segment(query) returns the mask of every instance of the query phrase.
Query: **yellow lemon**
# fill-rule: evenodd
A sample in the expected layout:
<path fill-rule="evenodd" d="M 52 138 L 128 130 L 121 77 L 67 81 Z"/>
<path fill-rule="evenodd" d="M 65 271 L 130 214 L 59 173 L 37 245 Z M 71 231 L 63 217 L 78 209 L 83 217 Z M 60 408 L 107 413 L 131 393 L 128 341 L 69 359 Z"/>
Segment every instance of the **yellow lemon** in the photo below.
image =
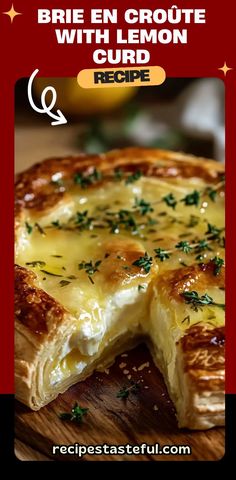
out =
<path fill-rule="evenodd" d="M 137 87 L 124 87 L 96 89 L 85 89 L 79 86 L 76 78 L 37 78 L 34 82 L 34 91 L 39 99 L 43 90 L 46 86 L 52 86 L 56 89 L 57 97 L 56 108 L 60 108 L 63 113 L 73 115 L 88 115 L 107 112 L 118 107 L 123 103 L 130 99 L 137 91 Z M 50 104 L 50 93 L 47 94 L 48 102 Z"/>

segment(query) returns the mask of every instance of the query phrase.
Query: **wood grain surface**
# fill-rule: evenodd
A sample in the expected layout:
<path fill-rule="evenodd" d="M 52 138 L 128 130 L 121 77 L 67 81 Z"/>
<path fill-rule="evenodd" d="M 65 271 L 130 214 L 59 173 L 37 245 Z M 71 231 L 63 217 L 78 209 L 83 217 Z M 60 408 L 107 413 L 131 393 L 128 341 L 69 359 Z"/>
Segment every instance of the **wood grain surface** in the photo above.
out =
<path fill-rule="evenodd" d="M 18 459 L 22 461 L 52 461 L 50 458 L 41 453 L 22 442 L 18 439 L 15 439 L 14 450 L 15 450 L 15 454 Z"/>
<path fill-rule="evenodd" d="M 65 460 L 78 461 L 78 455 L 62 455 L 52 456 L 52 445 L 67 445 L 77 443 L 87 445 L 100 445 L 104 443 L 111 445 L 123 445 L 127 443 L 134 445 L 145 443 L 152 445 L 159 442 L 160 446 L 167 445 L 189 445 L 191 449 L 191 455 L 129 455 L 120 456 L 112 455 L 85 455 L 82 459 L 91 461 L 98 460 L 131 460 L 147 461 L 154 460 L 162 461 L 169 460 L 219 460 L 224 454 L 224 428 L 217 428 L 206 431 L 197 431 L 179 430 L 177 426 L 174 407 L 168 396 L 162 376 L 151 360 L 150 354 L 143 344 L 124 355 L 118 357 L 115 363 L 107 372 L 101 373 L 96 372 L 87 380 L 72 387 L 66 392 L 49 405 L 34 413 L 17 401 L 16 407 L 15 430 L 17 439 L 24 443 L 24 460 L 27 460 L 26 445 L 49 458 L 61 461 Z M 76 401 L 82 406 L 90 409 L 81 426 L 71 422 L 64 422 L 57 416 L 63 412 L 68 412 Z M 117 394 L 120 389 L 130 385 L 131 380 L 138 382 L 139 388 L 136 394 L 131 392 L 127 399 L 117 398 Z M 19 459 L 21 455 L 16 449 L 16 454 Z M 29 459 L 33 458 L 29 450 Z M 130 374 L 132 379 L 127 379 Z"/>

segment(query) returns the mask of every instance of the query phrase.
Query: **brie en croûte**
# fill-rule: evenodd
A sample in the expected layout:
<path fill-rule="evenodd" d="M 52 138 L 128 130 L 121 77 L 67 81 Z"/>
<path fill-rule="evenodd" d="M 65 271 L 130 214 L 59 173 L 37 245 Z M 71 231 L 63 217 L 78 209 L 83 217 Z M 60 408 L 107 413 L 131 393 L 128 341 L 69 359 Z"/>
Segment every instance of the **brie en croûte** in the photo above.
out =
<path fill-rule="evenodd" d="M 206 428 L 224 424 L 224 211 L 223 168 L 215 162 L 159 150 L 127 149 L 98 156 L 48 160 L 19 175 L 16 185 L 16 275 L 15 299 L 16 311 L 16 397 L 36 411 L 77 382 L 84 379 L 96 369 L 102 369 L 112 362 L 117 354 L 143 340 L 149 345 L 154 360 L 163 373 L 170 395 L 176 407 L 179 425 L 191 428 Z"/>

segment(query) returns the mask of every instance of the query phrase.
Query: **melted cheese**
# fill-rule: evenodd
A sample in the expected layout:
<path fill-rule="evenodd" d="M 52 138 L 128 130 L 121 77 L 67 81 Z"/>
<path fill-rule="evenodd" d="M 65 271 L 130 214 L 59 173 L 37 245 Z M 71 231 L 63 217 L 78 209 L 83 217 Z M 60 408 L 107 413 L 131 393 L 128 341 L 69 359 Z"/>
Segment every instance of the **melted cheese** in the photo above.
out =
<path fill-rule="evenodd" d="M 85 189 L 75 186 L 68 191 L 62 203 L 40 216 L 30 210 L 25 220 L 29 225 L 40 224 L 40 228 L 34 227 L 30 234 L 22 227 L 18 240 L 16 262 L 20 265 L 31 269 L 37 274 L 37 285 L 61 303 L 76 319 L 76 329 L 61 352 L 50 373 L 50 383 L 58 382 L 73 372 L 81 372 L 93 356 L 102 352 L 108 342 L 127 330 L 140 328 L 151 337 L 154 344 L 158 343 L 166 354 L 166 364 L 173 366 L 173 345 L 189 325 L 201 322 L 214 326 L 222 325 L 224 321 L 224 312 L 211 305 L 197 312 L 191 311 L 191 321 L 183 321 L 188 315 L 190 308 L 183 302 L 168 298 L 168 293 L 163 295 L 158 292 L 158 275 L 154 289 L 151 284 L 154 275 L 178 268 L 184 264 L 190 265 L 196 262 L 196 254 L 182 252 L 174 247 L 181 240 L 186 240 L 193 244 L 200 239 L 206 238 L 207 223 L 211 223 L 221 229 L 224 224 L 224 197 L 222 193 L 218 193 L 214 202 L 206 196 L 200 199 L 199 206 L 187 206 L 180 200 L 174 209 L 166 205 L 162 198 L 172 192 L 178 201 L 194 190 L 204 190 L 207 185 L 200 179 L 164 179 L 142 177 L 133 184 L 126 185 L 124 181 L 107 183 L 94 189 Z M 106 219 L 115 219 L 114 214 L 122 209 L 133 212 L 138 226 L 138 231 L 121 227 L 117 233 L 110 233 Z M 141 269 L 134 274 L 130 269 L 129 254 L 136 250 L 136 258 L 147 252 L 152 259 L 154 265 L 148 275 Z M 203 252 L 204 263 L 216 256 L 223 257 L 223 248 L 213 241 L 210 249 Z M 80 229 L 76 223 L 76 212 L 86 212 L 85 216 L 93 219 L 89 228 Z M 143 215 L 134 209 L 136 199 L 142 199 L 151 204 L 153 211 Z M 218 288 L 209 286 L 206 293 L 214 298 L 215 302 L 223 303 L 224 292 Z M 170 258 L 163 262 L 154 258 L 155 254 L 154 249 L 159 247 L 172 252 Z M 83 262 L 90 262 L 94 263 L 100 261 L 96 271 L 90 274 L 78 266 Z M 153 294 L 150 315 L 146 292 L 148 285 Z M 172 335 L 167 334 L 171 327 Z"/>

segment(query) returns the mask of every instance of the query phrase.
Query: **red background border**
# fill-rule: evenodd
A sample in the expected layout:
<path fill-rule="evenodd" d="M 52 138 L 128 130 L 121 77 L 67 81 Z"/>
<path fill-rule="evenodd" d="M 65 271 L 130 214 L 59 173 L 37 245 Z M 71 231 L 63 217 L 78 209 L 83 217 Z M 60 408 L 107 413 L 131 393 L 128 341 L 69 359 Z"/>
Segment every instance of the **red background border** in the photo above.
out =
<path fill-rule="evenodd" d="M 35 0 L 31 6 L 27 0 L 17 0 L 13 1 L 15 10 L 24 14 L 15 18 L 12 24 L 7 16 L 1 14 L 11 8 L 12 0 L 3 0 L 0 5 L 1 58 L 0 113 L 1 148 L 0 203 L 1 253 L 0 276 L 1 308 L 1 339 L 2 343 L 0 351 L 1 385 L 1 393 L 14 393 L 13 362 L 14 349 L 13 336 L 14 332 L 13 321 L 13 238 L 14 194 L 14 86 L 17 79 L 30 76 L 35 68 L 39 68 L 41 76 L 75 76 L 82 68 L 99 68 L 92 62 L 92 52 L 97 48 L 115 48 L 115 28 L 124 28 L 125 32 L 127 28 L 122 19 L 125 8 L 155 8 L 152 0 L 129 0 L 125 2 L 110 0 L 108 6 L 106 1 L 80 0 L 79 5 L 77 0 Z M 166 71 L 167 77 L 218 77 L 224 81 L 226 96 L 226 172 L 227 176 L 226 189 L 226 220 L 227 242 L 226 256 L 227 261 L 226 314 L 227 345 L 226 388 L 227 393 L 236 393 L 235 351 L 236 347 L 236 304 L 234 295 L 236 266 L 235 261 L 236 229 L 234 219 L 234 187 L 236 149 L 235 136 L 236 114 L 236 64 L 233 44 L 234 20 L 234 8 L 232 0 L 226 0 L 221 3 L 214 0 L 194 0 L 190 2 L 186 0 L 179 0 L 177 4 L 178 8 L 206 8 L 206 24 L 189 25 L 188 45 L 145 45 L 120 46 L 124 48 L 147 48 L 151 54 L 149 65 L 161 65 Z M 88 13 L 91 8 L 119 8 L 119 25 L 100 25 L 92 26 L 89 21 L 89 14 L 85 15 L 86 23 L 71 28 L 111 28 L 111 41 L 109 45 L 58 45 L 53 30 L 57 26 L 49 24 L 37 25 L 37 8 L 84 8 Z M 234 69 L 225 76 L 218 70 L 225 62 Z M 156 8 L 171 8 L 173 1 L 160 0 Z M 132 28 L 146 28 L 146 26 L 135 24 Z M 163 28 L 154 24 L 151 28 Z M 103 67 L 111 67 L 108 63 Z M 175 28 L 182 28 L 178 24 Z M 69 24 L 64 28 L 70 28 Z"/>

